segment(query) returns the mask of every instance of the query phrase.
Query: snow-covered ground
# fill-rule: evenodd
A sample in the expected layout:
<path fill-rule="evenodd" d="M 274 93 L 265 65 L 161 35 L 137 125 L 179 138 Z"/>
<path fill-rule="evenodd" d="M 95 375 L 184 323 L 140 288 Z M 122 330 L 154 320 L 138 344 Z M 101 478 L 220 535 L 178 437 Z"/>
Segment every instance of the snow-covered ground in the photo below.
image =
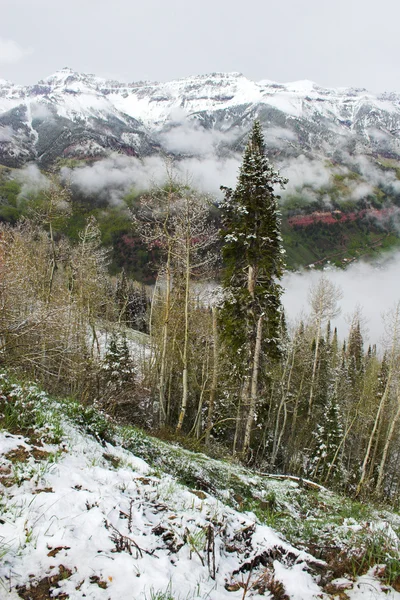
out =
<path fill-rule="evenodd" d="M 145 600 L 238 599 L 257 597 L 302 600 L 338 597 L 339 590 L 352 600 L 382 598 L 400 600 L 400 594 L 381 582 L 378 566 L 373 566 L 361 577 L 346 577 L 326 585 L 326 564 L 285 541 L 276 531 L 258 522 L 254 514 L 235 510 L 213 495 L 183 486 L 172 476 L 154 467 L 121 446 L 97 440 L 67 418 L 48 413 L 50 424 L 46 423 L 46 412 L 41 412 L 42 423 L 21 433 L 2 430 L 0 436 L 0 598 L 40 600 L 53 597 L 74 599 L 115 600 L 141 599 Z M 22 393 L 16 388 L 0 397 L 4 407 Z M 46 396 L 32 392 L 31 401 L 45 411 Z M 386 533 L 398 540 L 393 530 L 387 525 Z M 286 482 L 297 490 L 298 482 Z M 55 404 L 51 410 L 62 410 L 62 406 Z"/>

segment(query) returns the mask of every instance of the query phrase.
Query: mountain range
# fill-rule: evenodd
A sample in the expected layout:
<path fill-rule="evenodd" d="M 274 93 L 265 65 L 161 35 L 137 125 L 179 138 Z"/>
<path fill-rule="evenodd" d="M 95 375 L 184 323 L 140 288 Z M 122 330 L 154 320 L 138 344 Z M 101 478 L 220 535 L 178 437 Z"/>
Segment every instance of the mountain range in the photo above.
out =
<path fill-rule="evenodd" d="M 242 151 L 251 122 L 257 117 L 263 125 L 269 154 L 279 162 L 286 158 L 304 155 L 310 158 L 324 158 L 338 165 L 351 163 L 353 157 L 363 155 L 375 161 L 381 157 L 391 160 L 400 160 L 400 93 L 373 94 L 364 89 L 353 88 L 327 89 L 309 81 L 282 84 L 267 80 L 253 82 L 238 73 L 214 73 L 163 83 L 152 82 L 120 83 L 65 68 L 33 85 L 19 86 L 0 79 L 0 164 L 17 168 L 32 160 L 46 168 L 59 158 L 97 158 L 106 156 L 115 151 L 126 155 L 142 157 L 162 153 L 171 153 L 177 156 L 201 156 L 210 151 L 219 156 Z"/>

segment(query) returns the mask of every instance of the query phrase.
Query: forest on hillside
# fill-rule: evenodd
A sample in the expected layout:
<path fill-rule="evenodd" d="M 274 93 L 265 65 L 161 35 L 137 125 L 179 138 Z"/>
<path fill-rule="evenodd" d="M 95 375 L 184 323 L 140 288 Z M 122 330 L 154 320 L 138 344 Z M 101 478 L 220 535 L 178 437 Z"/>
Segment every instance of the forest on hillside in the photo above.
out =
<path fill-rule="evenodd" d="M 165 185 L 133 198 L 127 237 L 133 226 L 138 244 L 131 249 L 139 261 L 138 247 L 147 265 L 150 255 L 155 281 L 152 291 L 119 269 L 109 270 L 111 257 L 102 238 L 101 211 L 75 220 L 73 235 L 63 233 L 72 212 L 69 189 L 54 177 L 38 202 L 30 205 L 25 217 L 0 224 L 0 362 L 7 368 L 34 379 L 52 394 L 71 395 L 85 405 L 92 404 L 120 422 L 134 423 L 163 437 L 215 456 L 234 458 L 261 471 L 303 476 L 356 497 L 384 498 L 397 505 L 400 498 L 400 382 L 398 371 L 400 356 L 400 303 L 386 319 L 387 340 L 381 355 L 374 346 L 364 347 L 360 314 L 354 314 L 347 340 L 340 340 L 330 321 L 336 316 L 341 293 L 324 273 L 310 293 L 309 314 L 301 321 L 288 327 L 281 302 L 281 280 L 285 266 L 277 190 L 287 182 L 267 161 L 260 125 L 256 121 L 250 136 L 235 189 L 224 188 L 224 198 L 217 217 L 209 199 L 180 181 L 169 168 Z"/>

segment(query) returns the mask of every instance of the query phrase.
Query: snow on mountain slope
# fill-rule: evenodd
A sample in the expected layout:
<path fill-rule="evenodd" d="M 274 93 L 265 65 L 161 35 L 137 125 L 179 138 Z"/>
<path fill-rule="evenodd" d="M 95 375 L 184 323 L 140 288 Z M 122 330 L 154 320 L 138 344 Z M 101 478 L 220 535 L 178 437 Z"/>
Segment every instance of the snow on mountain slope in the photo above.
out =
<path fill-rule="evenodd" d="M 164 83 L 142 82 L 126 84 L 107 80 L 88 74 L 81 74 L 65 68 L 31 86 L 17 86 L 0 79 L 0 133 L 7 127 L 12 128 L 12 139 L 0 140 L 0 159 L 2 163 L 18 166 L 29 160 L 36 160 L 45 164 L 63 156 L 91 157 L 95 145 L 100 156 L 114 150 L 139 156 L 158 153 L 163 145 L 170 150 L 167 140 L 169 133 L 182 126 L 228 134 L 226 139 L 219 140 L 219 148 L 242 148 L 243 140 L 253 119 L 260 118 L 265 130 L 288 132 L 279 142 L 268 140 L 271 153 L 296 155 L 306 152 L 329 156 L 342 152 L 345 161 L 346 153 L 382 154 L 391 158 L 400 158 L 400 96 L 394 93 L 375 95 L 361 89 L 327 89 L 307 80 L 282 84 L 266 80 L 254 83 L 239 73 L 213 73 Z M 195 148 L 191 154 L 196 157 Z"/>

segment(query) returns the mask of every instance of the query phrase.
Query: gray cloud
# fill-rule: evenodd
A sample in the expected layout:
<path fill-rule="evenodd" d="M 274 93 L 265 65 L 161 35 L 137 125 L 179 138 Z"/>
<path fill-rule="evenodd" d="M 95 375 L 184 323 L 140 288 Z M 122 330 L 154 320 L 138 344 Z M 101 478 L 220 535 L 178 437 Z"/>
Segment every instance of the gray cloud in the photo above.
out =
<path fill-rule="evenodd" d="M 212 129 L 205 129 L 197 124 L 195 121 L 191 121 L 187 119 L 185 114 L 179 113 L 170 117 L 179 123 L 159 135 L 160 141 L 165 148 L 170 151 L 189 154 L 194 154 L 198 156 L 207 156 L 212 155 L 218 150 L 218 145 L 222 142 L 226 144 L 232 141 L 239 136 L 241 132 L 237 130 L 230 133 L 220 131 Z"/>
<path fill-rule="evenodd" d="M 283 128 L 279 127 L 272 127 L 264 129 L 264 138 L 267 146 L 271 146 L 275 148 L 286 148 L 290 142 L 294 142 L 298 139 L 295 133 L 288 129 Z"/>
<path fill-rule="evenodd" d="M 16 178 L 22 185 L 20 195 L 21 199 L 33 193 L 36 193 L 40 191 L 48 188 L 50 184 L 49 180 L 42 174 L 38 167 L 34 164 L 31 164 L 17 171 L 16 172 Z"/>
<path fill-rule="evenodd" d="M 310 188 L 317 189 L 327 186 L 332 182 L 332 169 L 328 168 L 323 161 L 309 159 L 303 155 L 284 161 L 280 166 L 280 171 L 289 181 L 285 189 L 282 193 L 282 198 L 302 190 L 304 191 L 304 195 L 312 201 L 315 197 L 312 192 L 303 190 L 303 188 L 309 186 Z"/>
<path fill-rule="evenodd" d="M 48 120 L 52 119 L 54 116 L 50 106 L 49 106 L 43 102 L 35 102 L 31 104 L 31 113 L 33 119 Z"/>
<path fill-rule="evenodd" d="M 187 174 L 192 182 L 193 186 L 203 192 L 213 194 L 220 197 L 221 193 L 219 189 L 221 185 L 229 187 L 234 187 L 236 182 L 241 161 L 240 155 L 222 159 L 217 159 L 210 157 L 202 160 L 196 159 L 189 159 L 182 161 L 177 164 L 177 168 L 183 175 Z"/>
<path fill-rule="evenodd" d="M 5 38 L 23 40 L 25 45 L 35 47 L 35 57 L 28 56 L 22 61 L 3 70 L 2 76 L 20 83 L 32 83 L 66 65 L 78 70 L 129 81 L 148 80 L 164 81 L 199 73 L 218 71 L 238 71 L 255 80 L 291 81 L 309 79 L 326 86 L 355 86 L 380 91 L 398 89 L 398 57 L 400 49 L 398 30 L 400 4 L 394 0 L 381 0 L 378 10 L 374 0 L 338 0 L 333 6 L 317 0 L 300 3 L 293 0 L 270 3 L 259 0 L 249 0 L 244 8 L 227 0 L 204 0 L 194 16 L 183 0 L 172 0 L 168 3 L 161 3 L 157 0 L 139 3 L 126 0 L 114 0 L 112 11 L 107 0 L 71 0 L 67 3 L 44 0 L 3 0 L 1 29 Z"/>
<path fill-rule="evenodd" d="M 113 153 L 111 156 L 96 162 L 90 166 L 79 167 L 72 169 L 64 167 L 61 171 L 62 178 L 69 182 L 87 196 L 94 194 L 99 195 L 114 204 L 120 202 L 121 198 L 133 187 L 139 190 L 147 189 L 162 182 L 165 177 L 165 166 L 163 160 L 159 157 L 149 157 L 143 160 Z"/>
<path fill-rule="evenodd" d="M 16 63 L 33 53 L 33 48 L 23 48 L 20 44 L 15 41 L 11 39 L 6 39 L 0 36 L 0 64 L 7 64 Z"/>
<path fill-rule="evenodd" d="M 148 157 L 142 160 L 118 154 L 114 154 L 107 158 L 97 161 L 91 166 L 85 166 L 72 169 L 64 167 L 61 172 L 63 179 L 75 186 L 84 194 L 88 196 L 95 194 L 115 204 L 119 203 L 124 195 L 132 188 L 141 191 L 162 183 L 167 179 L 166 162 L 159 156 Z M 234 185 L 240 163 L 240 156 L 217 160 L 214 156 L 200 160 L 195 158 L 178 161 L 173 165 L 181 178 L 200 191 L 218 195 L 220 185 Z"/>
<path fill-rule="evenodd" d="M 349 164 L 353 170 L 360 173 L 365 181 L 363 182 L 353 182 L 349 185 L 353 185 L 352 196 L 355 200 L 361 197 L 360 192 L 361 194 L 360 186 L 365 186 L 366 184 L 370 186 L 370 192 L 372 192 L 374 187 L 378 186 L 396 193 L 400 193 L 400 181 L 397 179 L 396 174 L 393 170 L 382 170 L 374 162 L 364 155 L 360 155 L 356 156 L 348 157 Z M 368 191 L 366 187 L 365 192 Z"/>
<path fill-rule="evenodd" d="M 284 159 L 278 166 L 282 175 L 289 179 L 286 189 L 281 194 L 283 201 L 289 196 L 300 193 L 304 200 L 311 202 L 321 198 L 321 190 L 337 186 L 334 175 L 350 176 L 343 181 L 348 190 L 342 192 L 342 198 L 357 201 L 374 194 L 376 186 L 391 193 L 400 194 L 400 182 L 397 178 L 395 170 L 385 169 L 380 168 L 376 162 L 364 155 L 353 156 L 342 150 L 340 157 L 342 165 L 330 164 L 324 159 L 311 159 L 303 155 L 293 158 Z M 325 198 L 325 203 L 329 208 L 330 200 L 328 194 Z M 354 173 L 356 173 L 361 177 L 353 179 Z"/>

